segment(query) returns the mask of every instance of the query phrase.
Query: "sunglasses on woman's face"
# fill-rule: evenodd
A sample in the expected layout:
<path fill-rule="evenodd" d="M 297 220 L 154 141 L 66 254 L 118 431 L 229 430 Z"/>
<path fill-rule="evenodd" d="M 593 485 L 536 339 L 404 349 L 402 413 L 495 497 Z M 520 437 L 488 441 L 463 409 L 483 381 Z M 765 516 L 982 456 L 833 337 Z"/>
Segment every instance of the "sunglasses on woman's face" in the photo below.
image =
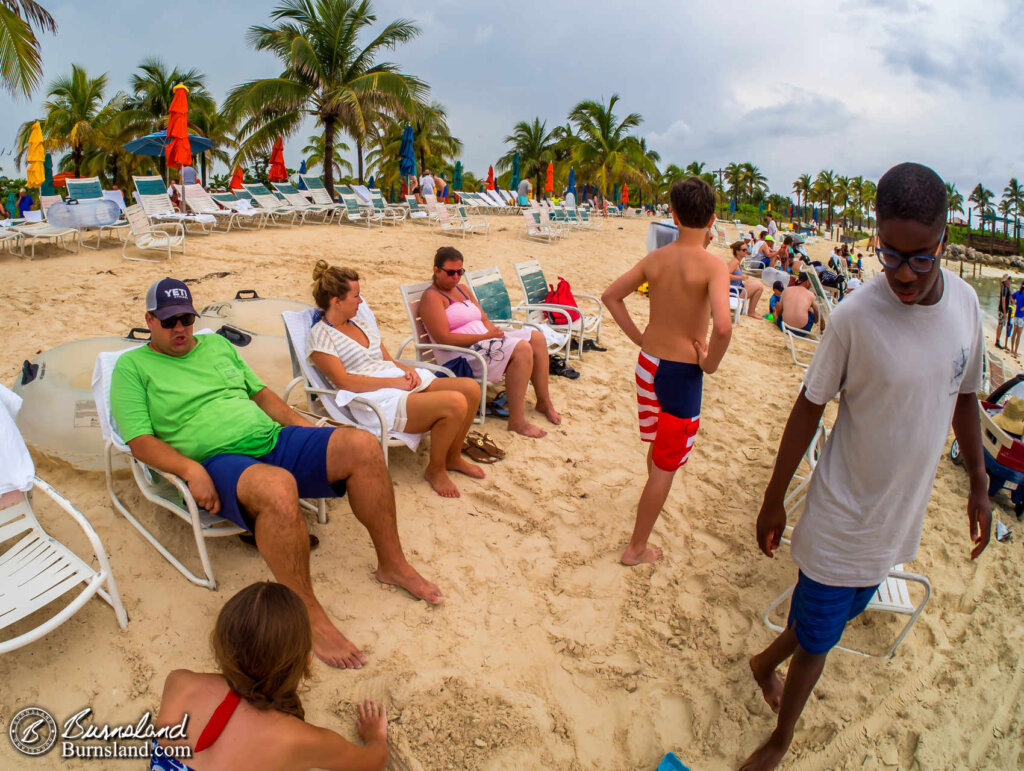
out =
<path fill-rule="evenodd" d="M 450 277 L 462 276 L 466 273 L 464 268 L 454 269 L 450 269 L 440 268 L 445 273 Z"/>
<path fill-rule="evenodd" d="M 180 322 L 183 327 L 190 327 L 194 325 L 196 318 L 196 316 L 192 314 L 180 314 L 160 321 L 161 328 L 169 330 L 174 329 Z"/>

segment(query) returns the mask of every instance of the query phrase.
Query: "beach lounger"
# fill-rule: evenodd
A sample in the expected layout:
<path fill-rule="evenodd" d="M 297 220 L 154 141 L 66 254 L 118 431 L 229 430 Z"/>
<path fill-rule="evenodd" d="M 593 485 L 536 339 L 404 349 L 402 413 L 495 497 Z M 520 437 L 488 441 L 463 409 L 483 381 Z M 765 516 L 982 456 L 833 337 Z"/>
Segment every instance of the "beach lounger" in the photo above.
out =
<path fill-rule="evenodd" d="M 495 209 L 495 213 L 505 215 L 513 213 L 509 206 L 501 197 L 496 190 L 485 189 L 482 194 L 493 206 Z"/>
<path fill-rule="evenodd" d="M 406 195 L 405 200 L 409 207 L 410 211 L 410 219 L 414 222 L 421 224 L 430 224 L 438 222 L 438 216 L 427 211 L 427 209 L 420 205 L 414 195 Z"/>
<path fill-rule="evenodd" d="M 549 355 L 561 358 L 564 363 L 568 359 L 572 337 L 576 335 L 582 350 L 582 325 L 581 320 L 570 325 L 568 331 L 562 331 L 548 323 L 545 312 L 556 310 L 562 311 L 573 310 L 565 306 L 524 302 L 513 307 L 500 271 L 496 266 L 465 273 L 466 282 L 474 298 L 492 323 L 535 328 L 544 334 Z M 523 322 L 513 317 L 517 314 L 523 315 Z"/>
<path fill-rule="evenodd" d="M 213 202 L 238 216 L 233 220 L 235 228 L 256 230 L 264 228 L 269 214 L 263 210 L 253 207 L 248 199 L 238 199 L 231 193 L 210 193 L 209 196 Z"/>
<path fill-rule="evenodd" d="M 332 208 L 336 212 L 338 217 L 344 216 L 345 206 L 335 201 L 328 192 L 321 176 L 317 176 L 300 174 L 299 178 L 305 185 L 307 190 L 311 195 L 313 204 L 320 206 Z"/>
<path fill-rule="evenodd" d="M 453 220 L 450 216 L 446 205 L 430 200 L 427 205 L 428 210 L 435 218 L 436 227 L 435 232 L 440 234 L 455 235 L 459 235 L 464 239 L 466 234 L 470 233 L 474 230 L 474 226 L 461 219 L 457 220 Z"/>
<path fill-rule="evenodd" d="M 105 469 L 107 490 L 113 505 L 168 562 L 191 582 L 215 591 L 217 584 L 209 557 L 206 544 L 207 539 L 237 535 L 247 532 L 234 523 L 210 513 L 198 506 L 184 480 L 172 474 L 158 471 L 135 459 L 112 420 L 110 402 L 110 381 L 117 358 L 126 351 L 101 353 L 97 358 L 92 379 L 92 388 L 102 435 L 105 442 Z M 115 490 L 112 470 L 115 456 L 128 461 L 134 482 L 145 499 L 190 524 L 204 576 L 198 575 L 185 566 L 154 533 L 141 523 L 117 494 Z M 300 504 L 305 510 L 315 512 L 319 523 L 326 524 L 326 510 L 323 498 L 313 502 L 302 500 Z M 196 334 L 213 333 L 203 329 Z"/>
<path fill-rule="evenodd" d="M 15 225 L 11 228 L 21 236 L 19 243 L 21 257 L 25 257 L 26 246 L 32 246 L 27 259 L 34 260 L 36 244 L 43 243 L 58 245 L 67 252 L 77 253 L 81 244 L 81 233 L 78 229 L 57 227 L 45 222 L 26 222 L 22 224 Z M 75 245 L 74 249 L 69 248 L 67 244 L 68 238 Z"/>
<path fill-rule="evenodd" d="M 179 222 L 186 230 L 191 224 L 193 233 L 211 234 L 216 223 L 215 217 L 207 214 L 185 214 L 176 211 L 162 179 L 158 176 L 133 176 L 138 201 L 149 219 L 156 222 L 167 221 Z"/>
<path fill-rule="evenodd" d="M 291 182 L 282 183 L 274 182 L 273 184 L 277 194 L 283 197 L 285 204 L 305 213 L 306 219 L 319 216 L 321 222 L 325 224 L 334 218 L 339 212 L 338 206 L 322 206 L 310 203 Z"/>
<path fill-rule="evenodd" d="M 251 205 L 256 206 L 268 213 L 268 223 L 293 225 L 297 222 L 302 225 L 306 213 L 291 206 L 285 205 L 262 184 L 244 184 L 241 190 L 234 190 L 236 197 L 243 197 L 249 200 Z"/>
<path fill-rule="evenodd" d="M 820 338 L 816 333 L 794 328 L 782 321 L 781 328 L 786 336 L 794 363 L 803 368 L 808 367 L 817 349 Z"/>
<path fill-rule="evenodd" d="M 538 305 L 543 305 L 550 287 L 537 260 L 533 259 L 513 264 L 527 303 Z M 599 297 L 587 294 L 579 294 L 574 291 L 573 295 L 577 302 L 584 301 L 584 307 L 579 309 L 582 322 L 581 336 L 585 340 L 589 339 L 600 345 L 600 334 L 603 315 L 603 305 Z M 554 328 L 564 332 L 572 331 L 568 325 L 551 324 Z"/>
<path fill-rule="evenodd" d="M 388 204 L 384 199 L 381 192 L 376 189 L 370 189 L 371 199 L 372 205 L 375 211 L 383 216 L 383 222 L 389 222 L 394 225 L 403 224 L 409 213 L 407 207 L 392 205 Z"/>
<path fill-rule="evenodd" d="M 469 216 L 466 207 L 462 205 L 457 205 L 453 207 L 449 207 L 449 213 L 454 207 L 455 215 L 461 221 L 468 224 L 473 228 L 473 232 L 483 235 L 488 235 L 490 223 L 486 220 L 481 218 L 473 218 Z"/>
<path fill-rule="evenodd" d="M 524 220 L 524 230 L 520 231 L 519 235 L 520 239 L 547 243 L 552 243 L 558 236 L 556 232 L 553 228 L 546 226 L 541 223 L 540 212 L 526 209 L 525 209 L 521 211 Z"/>
<path fill-rule="evenodd" d="M 67 188 L 69 200 L 85 201 L 111 199 L 110 194 L 117 193 L 117 198 L 113 198 L 123 213 L 126 209 L 121 191 L 104 191 L 97 176 L 85 178 L 66 179 L 65 183 Z M 123 232 L 128 226 L 127 219 L 123 216 L 119 220 L 110 225 L 98 227 L 96 246 L 91 246 L 85 241 L 84 236 L 80 236 L 82 246 L 86 248 L 99 249 L 105 232 L 110 231 L 119 242 L 123 242 L 127 236 Z"/>
<path fill-rule="evenodd" d="M 36 641 L 66 622 L 96 595 L 110 605 L 121 628 L 126 628 L 128 621 L 103 544 L 88 519 L 63 496 L 36 475 L 33 462 L 14 422 L 22 400 L 5 387 L 0 385 L 0 434 L 8 437 L 0 454 L 2 482 L 0 500 L 0 562 L 0 631 L 30 617 L 31 627 L 8 639 L 0 639 L 0 654 L 7 653 Z M 42 493 L 71 518 L 84 534 L 98 567 L 93 567 L 43 528 L 26 493 L 33 490 Z M 61 604 L 55 610 L 49 607 L 59 600 Z"/>
<path fill-rule="evenodd" d="M 22 237 L 20 233 L 11 228 L 4 227 L 0 227 L 0 246 L 4 247 L 9 252 L 13 253 L 16 248 L 20 249 Z"/>
<path fill-rule="evenodd" d="M 306 338 L 314 323 L 316 308 L 311 308 L 305 311 L 283 311 L 282 315 L 291 358 L 293 379 L 281 394 L 286 404 L 294 387 L 301 385 L 306 397 L 306 411 L 334 423 L 356 427 L 374 434 L 380 442 L 386 465 L 389 464 L 389 448 L 404 446 L 415 452 L 424 434 L 390 431 L 386 416 L 370 394 L 355 394 L 339 391 L 307 358 Z M 422 368 L 454 377 L 453 373 L 447 368 L 426 362 L 395 360 L 399 363 Z M 361 321 L 376 327 L 376 320 L 368 304 L 362 302 L 356 312 Z M 339 404 L 339 393 L 343 394 L 344 406 Z"/>
<path fill-rule="evenodd" d="M 185 228 L 182 222 L 165 222 L 151 223 L 141 206 L 136 204 L 127 209 L 127 218 L 130 229 L 129 236 L 125 239 L 122 249 L 122 258 L 137 261 L 158 262 L 144 257 L 131 257 L 126 254 L 130 243 L 134 242 L 135 247 L 143 251 L 154 250 L 167 251 L 167 259 L 171 258 L 173 250 L 179 247 L 184 255 L 185 249 Z"/>
<path fill-rule="evenodd" d="M 231 231 L 232 226 L 243 227 L 238 221 L 242 218 L 236 212 L 220 207 L 200 184 L 182 185 L 185 193 L 183 200 L 187 208 L 195 214 L 204 214 L 213 216 L 215 220 L 214 229 L 219 225 L 227 232 Z"/>
<path fill-rule="evenodd" d="M 418 284 L 399 286 L 412 334 L 399 345 L 397 356 L 401 359 L 406 346 L 411 345 L 415 354 L 415 364 L 419 366 L 425 364 L 440 366 L 434 352 L 440 350 L 457 353 L 467 359 L 476 359 L 482 372 L 477 379 L 481 388 L 481 397 L 477 415 L 473 422 L 483 423 L 485 419 L 487 384 L 487 361 L 480 352 L 468 348 L 439 344 L 432 342 L 420 316 L 420 303 L 423 293 L 432 286 L 432 282 L 422 282 Z"/>
<path fill-rule="evenodd" d="M 1003 359 L 994 352 L 990 350 L 986 350 L 986 354 L 983 364 L 983 375 L 982 394 L 986 396 L 996 389 L 1003 385 L 1008 378 Z"/>
<path fill-rule="evenodd" d="M 376 212 L 372 206 L 365 208 L 360 206 L 354 193 L 341 192 L 342 201 L 346 208 L 342 219 L 338 221 L 340 224 L 346 221 L 354 226 L 366 225 L 367 229 L 374 225 L 383 227 L 384 215 Z"/>

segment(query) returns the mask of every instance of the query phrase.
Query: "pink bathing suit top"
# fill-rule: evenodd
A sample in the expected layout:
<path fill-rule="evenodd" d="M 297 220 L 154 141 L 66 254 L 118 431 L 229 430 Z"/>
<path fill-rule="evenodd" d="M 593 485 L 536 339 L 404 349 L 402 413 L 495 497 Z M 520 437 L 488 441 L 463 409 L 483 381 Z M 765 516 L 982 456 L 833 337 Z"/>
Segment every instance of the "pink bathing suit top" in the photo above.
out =
<path fill-rule="evenodd" d="M 480 334 L 486 332 L 487 328 L 483 323 L 480 309 L 470 300 L 461 287 L 457 286 L 458 291 L 467 299 L 459 302 L 454 302 L 440 291 L 436 290 L 449 303 L 445 311 L 451 333 L 472 334 Z"/>

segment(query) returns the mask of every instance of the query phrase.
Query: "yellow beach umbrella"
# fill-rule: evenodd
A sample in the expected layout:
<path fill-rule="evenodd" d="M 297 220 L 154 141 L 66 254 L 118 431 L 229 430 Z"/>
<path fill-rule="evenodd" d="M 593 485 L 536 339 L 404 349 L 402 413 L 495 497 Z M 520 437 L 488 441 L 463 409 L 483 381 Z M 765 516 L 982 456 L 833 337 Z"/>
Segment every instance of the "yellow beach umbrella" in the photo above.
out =
<path fill-rule="evenodd" d="M 45 156 L 42 133 L 40 124 L 38 120 L 33 125 L 30 135 L 27 156 L 27 186 L 37 188 L 41 186 L 45 179 L 45 172 L 44 168 Z"/>

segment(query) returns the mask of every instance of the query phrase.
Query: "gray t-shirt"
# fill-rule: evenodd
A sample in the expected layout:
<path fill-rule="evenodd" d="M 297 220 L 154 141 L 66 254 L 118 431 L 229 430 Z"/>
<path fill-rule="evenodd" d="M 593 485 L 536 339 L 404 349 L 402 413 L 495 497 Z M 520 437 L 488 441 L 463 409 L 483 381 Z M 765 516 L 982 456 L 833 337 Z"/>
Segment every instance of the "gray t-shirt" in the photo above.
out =
<path fill-rule="evenodd" d="M 530 182 L 526 179 L 522 179 L 517 187 L 517 191 L 518 195 L 524 197 L 529 195 Z"/>
<path fill-rule="evenodd" d="M 182 183 L 188 185 L 196 184 L 197 180 L 197 173 L 194 167 L 190 166 L 185 166 L 182 170 L 181 175 Z"/>
<path fill-rule="evenodd" d="M 943 296 L 934 306 L 903 305 L 880 273 L 835 309 L 804 380 L 808 400 L 823 405 L 840 395 L 837 419 L 810 482 L 805 509 L 794 529 L 791 554 L 802 571 L 811 579 L 831 586 L 864 587 L 881 584 L 891 567 L 916 557 L 924 518 L 958 394 L 974 393 L 981 387 L 984 346 L 981 311 L 974 289 L 952 273 L 942 268 Z"/>

